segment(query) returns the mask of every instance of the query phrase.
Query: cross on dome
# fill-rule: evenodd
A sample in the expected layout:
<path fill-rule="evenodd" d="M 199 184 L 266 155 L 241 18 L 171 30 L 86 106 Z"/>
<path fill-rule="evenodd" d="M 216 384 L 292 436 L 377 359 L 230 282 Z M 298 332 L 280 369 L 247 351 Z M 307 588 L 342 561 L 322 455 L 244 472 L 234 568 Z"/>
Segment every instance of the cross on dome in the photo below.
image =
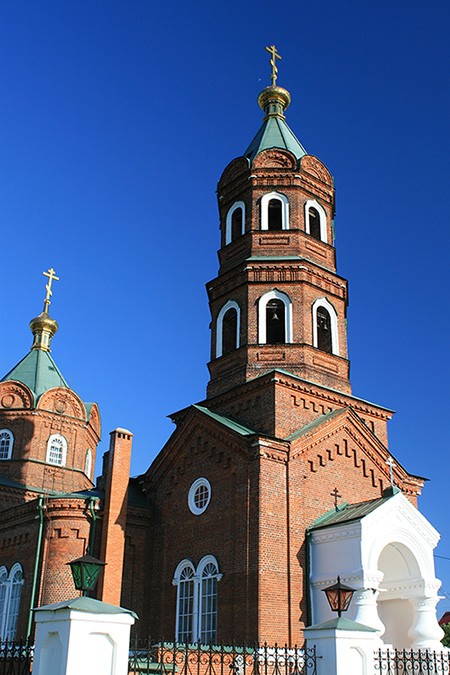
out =
<path fill-rule="evenodd" d="M 281 55 L 277 51 L 275 45 L 273 45 L 264 49 L 271 54 L 270 64 L 272 67 L 272 75 L 271 73 L 272 86 L 276 86 L 276 84 L 278 69 L 276 65 L 276 59 L 282 59 Z"/>

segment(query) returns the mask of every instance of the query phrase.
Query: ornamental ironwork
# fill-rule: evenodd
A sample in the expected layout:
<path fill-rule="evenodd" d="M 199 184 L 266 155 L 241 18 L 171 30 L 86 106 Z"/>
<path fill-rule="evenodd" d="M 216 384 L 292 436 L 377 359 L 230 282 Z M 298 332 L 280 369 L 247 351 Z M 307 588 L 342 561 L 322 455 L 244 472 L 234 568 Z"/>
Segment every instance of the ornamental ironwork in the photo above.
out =
<path fill-rule="evenodd" d="M 450 673 L 450 652 L 447 650 L 437 652 L 425 649 L 420 649 L 416 650 L 410 649 L 378 649 L 375 654 L 375 670 L 383 675 L 446 675 Z"/>
<path fill-rule="evenodd" d="M 272 648 L 266 644 L 259 646 L 235 646 L 175 643 L 168 643 L 163 641 L 155 642 L 150 639 L 132 639 L 130 647 L 129 662 L 129 675 L 147 675 L 151 674 L 164 675 L 222 675 L 317 675 L 317 658 L 315 646 L 306 648 L 282 646 L 276 645 Z"/>
<path fill-rule="evenodd" d="M 30 642 L 26 640 L 20 641 L 0 641 L 0 675 L 31 675 L 34 652 L 34 645 Z"/>

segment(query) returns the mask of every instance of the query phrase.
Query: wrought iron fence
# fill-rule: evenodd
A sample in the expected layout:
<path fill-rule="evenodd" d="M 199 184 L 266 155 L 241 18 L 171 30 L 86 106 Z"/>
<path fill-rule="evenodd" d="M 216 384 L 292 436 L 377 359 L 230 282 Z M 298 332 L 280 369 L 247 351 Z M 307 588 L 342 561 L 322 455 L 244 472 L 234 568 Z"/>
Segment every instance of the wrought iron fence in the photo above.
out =
<path fill-rule="evenodd" d="M 315 646 L 310 648 L 279 646 L 270 647 L 266 644 L 262 646 L 234 646 L 172 643 L 133 639 L 130 646 L 129 667 L 129 675 L 297 675 L 317 675 L 317 658 Z"/>
<path fill-rule="evenodd" d="M 34 645 L 28 641 L 4 641 L 0 642 L 0 675 L 29 675 L 32 670 L 32 665 L 34 653 Z"/>
<path fill-rule="evenodd" d="M 424 649 L 415 650 L 405 649 L 401 650 L 395 649 L 380 649 L 375 654 L 375 669 L 383 675 L 405 675 L 409 674 L 418 675 L 446 675 L 450 673 L 450 651 L 436 652 Z"/>

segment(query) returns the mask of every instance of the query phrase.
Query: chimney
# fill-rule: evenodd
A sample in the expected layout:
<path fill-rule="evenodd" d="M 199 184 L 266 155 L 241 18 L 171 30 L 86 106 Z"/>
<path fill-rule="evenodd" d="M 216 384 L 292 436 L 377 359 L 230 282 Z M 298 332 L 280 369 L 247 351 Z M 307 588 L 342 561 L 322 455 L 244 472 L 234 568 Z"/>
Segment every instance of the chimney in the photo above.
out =
<path fill-rule="evenodd" d="M 119 427 L 110 433 L 110 446 L 103 473 L 105 484 L 105 494 L 101 544 L 101 559 L 106 563 L 99 585 L 99 600 L 115 605 L 120 605 L 125 542 L 125 533 L 127 510 L 127 501 L 132 442 L 133 433 Z"/>

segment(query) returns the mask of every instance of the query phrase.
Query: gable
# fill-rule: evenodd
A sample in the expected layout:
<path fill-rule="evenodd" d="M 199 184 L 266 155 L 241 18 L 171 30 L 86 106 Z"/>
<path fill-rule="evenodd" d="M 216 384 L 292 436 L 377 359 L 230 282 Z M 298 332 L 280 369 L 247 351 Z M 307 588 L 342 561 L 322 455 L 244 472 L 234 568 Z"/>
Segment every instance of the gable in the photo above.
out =
<path fill-rule="evenodd" d="M 390 484 L 389 466 L 386 462 L 391 455 L 388 450 L 351 408 L 346 408 L 324 416 L 291 436 L 291 458 L 301 460 L 312 475 L 331 471 L 348 472 L 348 476 L 356 476 L 373 489 L 378 491 L 376 495 L 372 492 L 370 496 L 380 496 Z M 394 482 L 403 492 L 413 499 L 420 493 L 425 479 L 407 474 L 407 472 L 396 460 L 393 471 Z"/>
<path fill-rule="evenodd" d="M 250 429 L 199 406 L 192 406 L 179 423 L 176 429 L 150 466 L 145 475 L 144 480 L 153 483 L 157 483 L 169 472 L 184 473 L 188 465 L 192 463 L 198 456 L 206 457 L 218 465 L 229 467 L 233 462 L 233 457 L 236 453 L 245 457 L 249 457 L 249 448 L 248 439 L 253 437 L 254 432 Z"/>

